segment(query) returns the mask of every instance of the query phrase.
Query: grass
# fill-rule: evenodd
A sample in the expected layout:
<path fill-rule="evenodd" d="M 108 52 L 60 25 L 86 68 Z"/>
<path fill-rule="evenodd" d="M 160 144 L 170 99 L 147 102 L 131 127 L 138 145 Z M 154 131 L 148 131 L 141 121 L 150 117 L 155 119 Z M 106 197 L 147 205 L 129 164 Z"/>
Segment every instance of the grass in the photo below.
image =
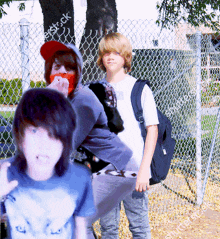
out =
<path fill-rule="evenodd" d="M 0 111 L 0 114 L 10 123 L 12 123 L 14 117 L 14 113 L 16 112 L 12 111 Z M 0 126 L 3 125 L 4 125 L 4 123 L 0 121 Z"/>
<path fill-rule="evenodd" d="M 201 120 L 202 130 L 214 130 L 217 118 L 217 116 L 215 115 L 206 115 L 202 116 L 202 122 Z"/>
<path fill-rule="evenodd" d="M 0 111 L 0 113 L 3 117 L 7 119 L 10 118 L 14 117 L 14 112 L 10 111 Z"/>
<path fill-rule="evenodd" d="M 212 138 L 214 133 L 215 125 L 216 125 L 217 115 L 204 115 L 202 116 L 201 127 L 204 132 L 202 134 L 202 138 Z"/>

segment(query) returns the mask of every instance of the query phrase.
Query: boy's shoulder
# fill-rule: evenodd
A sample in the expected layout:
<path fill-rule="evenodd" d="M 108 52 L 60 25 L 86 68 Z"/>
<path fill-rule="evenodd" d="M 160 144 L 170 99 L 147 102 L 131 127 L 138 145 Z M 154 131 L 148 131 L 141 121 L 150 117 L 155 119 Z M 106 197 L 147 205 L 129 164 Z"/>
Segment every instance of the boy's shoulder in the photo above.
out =
<path fill-rule="evenodd" d="M 131 75 L 127 74 L 126 74 L 124 78 L 120 81 L 118 82 L 127 82 L 125 83 L 130 82 L 130 83 L 133 82 L 134 83 L 138 80 L 136 78 Z"/>
<path fill-rule="evenodd" d="M 137 86 L 140 82 L 142 84 L 143 81 L 144 83 L 143 88 L 143 92 L 148 93 L 148 92 L 152 92 L 151 88 L 150 83 L 148 80 L 144 79 L 138 79 L 134 77 L 129 75 L 129 76 L 128 80 L 129 78 L 131 84 L 132 81 L 133 85 L 132 83 L 132 89 L 134 86 L 136 82 Z"/>
<path fill-rule="evenodd" d="M 136 78 L 130 75 L 126 74 L 125 78 L 117 83 L 115 84 L 121 87 L 123 87 L 123 89 L 128 88 L 133 88 L 134 85 L 137 80 Z"/>
<path fill-rule="evenodd" d="M 94 93 L 89 89 L 89 85 L 82 85 L 78 91 L 76 93 L 74 97 L 74 99 L 77 98 L 84 97 L 88 98 L 89 97 L 93 97 L 94 95 Z"/>
<path fill-rule="evenodd" d="M 75 177 L 84 178 L 91 177 L 91 172 L 89 168 L 87 166 L 73 162 L 71 163 L 70 164 L 69 173 Z"/>
<path fill-rule="evenodd" d="M 138 79 L 132 76 L 127 74 L 125 78 L 121 81 L 112 84 L 113 86 L 115 85 L 119 90 L 120 88 L 120 91 L 130 92 L 130 94 L 135 84 L 138 80 Z M 148 93 L 152 91 L 151 90 L 147 83 L 144 85 L 143 92 L 144 92 L 148 94 Z"/>
<path fill-rule="evenodd" d="M 90 104 L 94 105 L 96 103 L 94 102 L 99 103 L 99 102 L 96 96 L 93 92 L 94 91 L 90 90 L 88 86 L 81 86 L 83 87 L 79 89 L 71 101 L 72 101 L 72 103 L 83 105 L 83 104 L 87 105 L 87 104 L 91 105 Z"/>
<path fill-rule="evenodd" d="M 132 76 L 127 74 L 126 79 L 127 82 L 129 82 L 129 84 L 132 84 L 132 88 L 133 87 L 135 83 L 141 80 L 142 81 L 145 81 L 145 82 L 144 88 L 149 89 L 147 90 L 152 90 L 150 88 L 149 81 L 146 81 L 144 80 L 146 79 L 138 79 Z"/>

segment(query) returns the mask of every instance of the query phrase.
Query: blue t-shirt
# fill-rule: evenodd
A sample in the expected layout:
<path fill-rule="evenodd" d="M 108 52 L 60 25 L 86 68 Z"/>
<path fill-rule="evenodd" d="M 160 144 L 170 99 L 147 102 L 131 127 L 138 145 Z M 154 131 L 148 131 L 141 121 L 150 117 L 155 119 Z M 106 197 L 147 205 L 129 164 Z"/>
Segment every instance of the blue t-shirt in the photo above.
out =
<path fill-rule="evenodd" d="M 80 165 L 70 164 L 65 174 L 60 177 L 55 175 L 46 181 L 33 181 L 27 174 L 19 173 L 16 167 L 12 165 L 8 171 L 8 177 L 9 181 L 16 179 L 19 183 L 17 188 L 10 193 L 5 201 L 6 211 L 9 221 L 11 238 L 16 239 L 37 239 L 41 238 L 54 239 L 73 239 L 75 234 L 74 229 L 74 216 L 79 216 L 84 217 L 92 215 L 95 211 L 92 190 L 90 173 L 86 168 Z"/>

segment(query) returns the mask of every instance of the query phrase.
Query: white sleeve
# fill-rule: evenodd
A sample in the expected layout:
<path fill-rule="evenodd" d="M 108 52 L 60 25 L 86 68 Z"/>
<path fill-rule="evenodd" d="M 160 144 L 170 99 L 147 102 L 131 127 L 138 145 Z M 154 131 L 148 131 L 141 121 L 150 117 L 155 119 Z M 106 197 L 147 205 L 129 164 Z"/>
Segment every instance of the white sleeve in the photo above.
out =
<path fill-rule="evenodd" d="M 141 103 L 143 110 L 143 116 L 145 121 L 145 125 L 147 126 L 160 124 L 159 123 L 157 113 L 156 105 L 155 102 L 152 91 L 151 90 L 146 84 L 143 89 L 141 99 Z"/>

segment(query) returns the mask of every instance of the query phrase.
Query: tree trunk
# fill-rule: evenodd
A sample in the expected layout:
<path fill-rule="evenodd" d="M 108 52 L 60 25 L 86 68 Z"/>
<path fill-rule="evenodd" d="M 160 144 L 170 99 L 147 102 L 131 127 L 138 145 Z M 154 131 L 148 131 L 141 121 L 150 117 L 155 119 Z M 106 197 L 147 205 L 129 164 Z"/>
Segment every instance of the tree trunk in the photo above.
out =
<path fill-rule="evenodd" d="M 83 56 L 84 64 L 84 69 L 83 82 L 97 80 L 103 75 L 100 69 L 97 67 L 96 62 L 98 54 L 98 45 L 102 37 L 106 34 L 110 32 L 117 32 L 117 13 L 116 4 L 115 0 L 87 0 L 86 24 L 85 26 L 83 35 L 81 39 L 80 46 L 80 50 Z"/>
<path fill-rule="evenodd" d="M 53 0 L 39 0 L 42 10 L 44 21 L 44 34 L 45 41 L 56 40 L 65 43 L 71 43 L 75 44 L 74 27 L 74 13 L 73 0 L 59 0 L 61 1 Z"/>

